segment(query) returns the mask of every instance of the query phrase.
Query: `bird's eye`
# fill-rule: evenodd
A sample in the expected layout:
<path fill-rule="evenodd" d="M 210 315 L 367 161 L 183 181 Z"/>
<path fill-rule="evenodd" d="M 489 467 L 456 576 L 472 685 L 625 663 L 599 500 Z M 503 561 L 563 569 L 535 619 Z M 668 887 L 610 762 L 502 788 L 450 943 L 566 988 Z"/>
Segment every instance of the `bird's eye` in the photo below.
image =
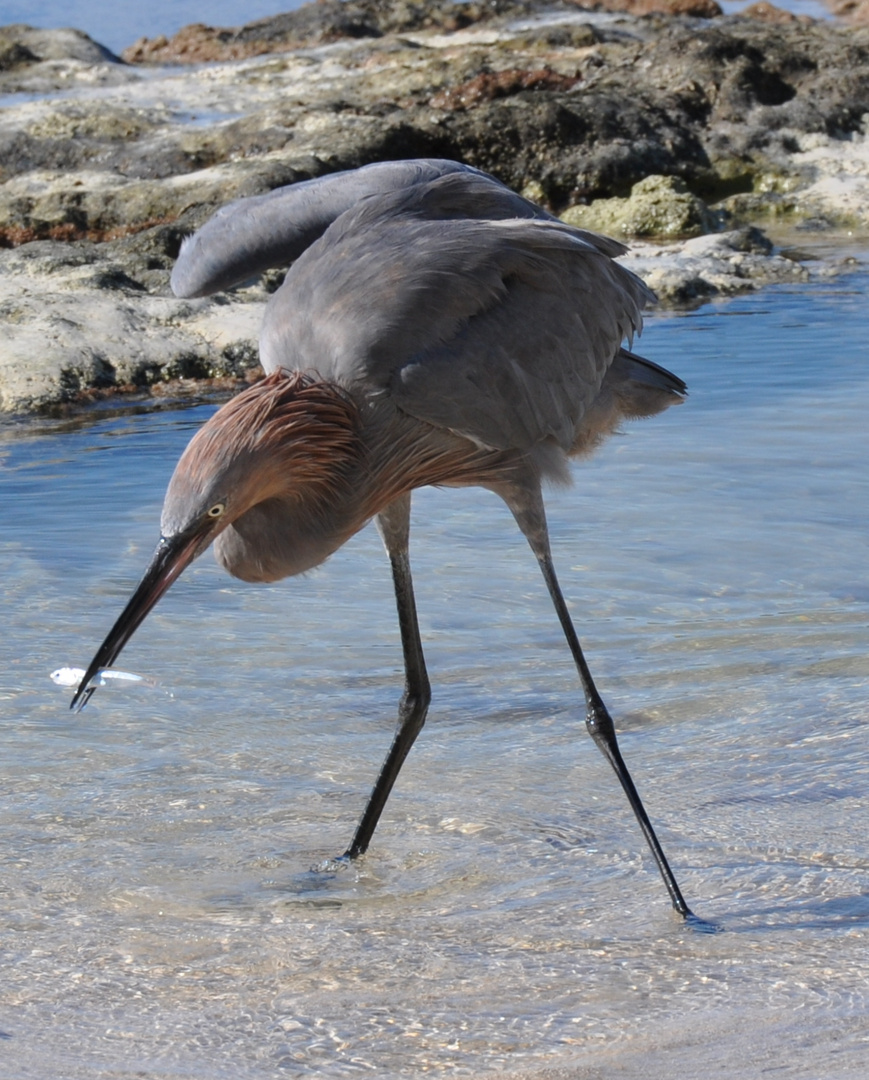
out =
<path fill-rule="evenodd" d="M 227 505 L 223 502 L 217 502 L 208 509 L 207 516 L 214 519 L 221 517 L 225 511 Z"/>

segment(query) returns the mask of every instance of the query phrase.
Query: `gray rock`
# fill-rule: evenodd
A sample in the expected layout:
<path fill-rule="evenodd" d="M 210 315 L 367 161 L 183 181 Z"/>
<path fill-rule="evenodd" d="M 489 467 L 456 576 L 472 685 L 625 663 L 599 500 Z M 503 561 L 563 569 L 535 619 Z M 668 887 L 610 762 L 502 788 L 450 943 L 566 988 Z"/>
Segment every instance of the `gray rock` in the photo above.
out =
<path fill-rule="evenodd" d="M 759 229 L 746 227 L 741 229 L 689 239 L 677 244 L 659 248 L 637 242 L 620 262 L 640 276 L 655 291 L 660 303 L 669 306 L 685 306 L 713 297 L 730 296 L 771 284 L 789 282 L 807 282 L 811 276 L 808 268 L 797 261 L 773 253 L 773 245 Z"/>
<path fill-rule="evenodd" d="M 40 32 L 18 27 L 0 33 L 0 89 L 36 95 L 0 112 L 0 247 L 0 307 L 6 319 L 0 349 L 0 407 L 7 410 L 44 409 L 130 386 L 164 385 L 167 379 L 221 376 L 253 362 L 263 286 L 192 304 L 171 298 L 165 282 L 181 237 L 226 201 L 368 161 L 417 156 L 451 156 L 481 167 L 560 212 L 600 200 L 624 199 L 637 184 L 653 203 L 667 201 L 664 234 L 693 232 L 726 220 L 717 198 L 734 221 L 758 222 L 774 210 L 793 223 L 869 225 L 869 160 L 861 117 L 869 112 L 869 31 L 803 23 L 772 25 L 744 18 L 636 18 L 560 5 L 544 21 L 537 5 L 508 1 L 457 8 L 440 0 L 354 0 L 354 5 L 315 5 L 290 19 L 235 30 L 226 41 L 247 51 L 246 58 L 199 67 L 137 69 L 74 31 Z M 806 269 L 730 232 L 656 249 L 639 246 L 628 261 L 671 304 L 806 276 Z M 356 16 L 374 19 L 372 34 L 341 22 Z M 679 204 L 690 213 L 678 221 L 668 213 Z M 292 46 L 306 25 L 305 47 Z"/>
<path fill-rule="evenodd" d="M 197 379 L 236 375 L 256 363 L 255 343 L 264 293 L 261 289 L 238 292 L 231 303 L 216 301 L 179 301 L 168 291 L 168 268 L 155 273 L 147 283 L 129 276 L 130 259 L 117 259 L 110 245 L 39 243 L 0 254 L 0 316 L 5 327 L 0 352 L 0 409 L 7 411 L 46 411 L 62 404 L 90 399 L 87 391 L 140 389 L 172 379 Z"/>
<path fill-rule="evenodd" d="M 704 202 L 688 190 L 683 182 L 672 176 L 649 176 L 633 186 L 629 198 L 597 199 L 587 206 L 579 205 L 570 208 L 561 215 L 563 221 L 579 227 L 617 236 L 671 238 L 685 238 L 700 235 L 718 229 L 720 217 L 711 212 Z"/>
<path fill-rule="evenodd" d="M 82 32 L 75 29 L 42 30 L 23 24 L 0 26 L 0 93 L 8 94 L 22 92 L 37 94 L 80 87 L 115 86 L 137 79 L 138 75 L 117 56 Z"/>
<path fill-rule="evenodd" d="M 119 57 L 81 31 L 72 28 L 54 29 L 48 30 L 35 28 L 25 24 L 0 25 L 0 70 L 6 70 L 7 66 L 17 66 L 48 61 L 76 60 L 86 64 L 122 63 Z"/>

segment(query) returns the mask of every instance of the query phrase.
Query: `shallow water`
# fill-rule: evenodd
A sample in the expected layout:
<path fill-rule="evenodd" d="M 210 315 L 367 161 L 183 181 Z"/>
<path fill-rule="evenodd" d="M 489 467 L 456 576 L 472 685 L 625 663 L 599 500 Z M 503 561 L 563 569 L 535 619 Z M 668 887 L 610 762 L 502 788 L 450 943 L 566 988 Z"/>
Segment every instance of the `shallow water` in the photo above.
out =
<path fill-rule="evenodd" d="M 869 996 L 869 879 L 867 726 L 869 373 L 865 357 L 869 275 L 860 272 L 820 286 L 786 288 L 649 321 L 642 350 L 688 380 L 689 402 L 614 439 L 549 501 L 556 562 L 592 667 L 620 727 L 622 748 L 690 904 L 728 931 L 710 938 L 688 933 L 675 915 L 614 778 L 584 732 L 576 679 L 533 559 L 499 501 L 478 491 L 417 493 L 412 548 L 422 626 L 435 695 L 429 721 L 403 772 L 366 859 L 340 872 L 311 869 L 344 850 L 391 735 L 400 683 L 400 654 L 386 561 L 371 527 L 307 578 L 256 588 L 226 578 L 206 555 L 172 588 L 118 662 L 158 685 L 107 684 L 78 717 L 49 676 L 59 665 L 84 666 L 136 583 L 155 541 L 163 489 L 179 452 L 213 405 L 63 424 L 6 422 L 0 429 L 0 595 L 5 626 L 0 645 L 0 949 L 0 1051 L 9 1077 L 238 1077 L 528 1073 L 563 1066 L 565 1076 L 694 1075 L 714 1062 L 717 1076 L 863 1076 Z"/>

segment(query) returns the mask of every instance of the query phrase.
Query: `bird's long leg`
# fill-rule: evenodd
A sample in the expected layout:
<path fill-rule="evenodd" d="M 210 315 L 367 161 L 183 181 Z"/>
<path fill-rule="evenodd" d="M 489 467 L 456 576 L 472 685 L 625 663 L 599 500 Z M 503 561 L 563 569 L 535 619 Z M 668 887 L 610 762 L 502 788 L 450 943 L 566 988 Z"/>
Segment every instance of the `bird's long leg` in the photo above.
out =
<path fill-rule="evenodd" d="M 420 639 L 408 552 L 409 540 L 410 494 L 398 498 L 376 517 L 376 522 L 391 562 L 405 667 L 405 689 L 399 707 L 398 725 L 392 745 L 382 767 L 350 846 L 344 856 L 353 859 L 366 851 L 384 807 L 406 757 L 424 724 L 431 697 L 431 692 Z"/>
<path fill-rule="evenodd" d="M 594 683 L 559 585 L 552 560 L 544 507 L 539 484 L 529 484 L 520 488 L 498 489 L 498 493 L 505 499 L 537 558 L 579 674 L 585 697 L 587 728 L 595 743 L 614 769 L 654 857 L 675 909 L 679 914 L 702 929 L 715 929 L 692 914 L 685 901 L 656 835 L 619 749 L 613 721 Z"/>

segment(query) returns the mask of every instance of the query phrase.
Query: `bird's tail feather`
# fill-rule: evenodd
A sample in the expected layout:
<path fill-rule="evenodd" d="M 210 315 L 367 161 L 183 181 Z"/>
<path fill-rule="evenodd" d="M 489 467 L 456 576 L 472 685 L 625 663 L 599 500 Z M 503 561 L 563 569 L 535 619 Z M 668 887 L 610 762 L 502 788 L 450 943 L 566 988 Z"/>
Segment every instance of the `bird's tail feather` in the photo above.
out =
<path fill-rule="evenodd" d="M 683 380 L 665 368 L 622 347 L 612 368 L 618 368 L 613 374 L 619 377 L 619 381 L 626 379 L 629 383 L 663 393 L 665 397 L 659 408 L 655 408 L 651 412 L 644 412 L 639 415 L 650 415 L 683 398 L 687 393 L 687 385 Z"/>
<path fill-rule="evenodd" d="M 589 454 L 626 419 L 635 419 L 651 416 L 683 400 L 687 392 L 686 384 L 674 374 L 659 365 L 625 349 L 620 349 L 606 373 L 598 395 L 579 426 L 571 454 Z"/>

